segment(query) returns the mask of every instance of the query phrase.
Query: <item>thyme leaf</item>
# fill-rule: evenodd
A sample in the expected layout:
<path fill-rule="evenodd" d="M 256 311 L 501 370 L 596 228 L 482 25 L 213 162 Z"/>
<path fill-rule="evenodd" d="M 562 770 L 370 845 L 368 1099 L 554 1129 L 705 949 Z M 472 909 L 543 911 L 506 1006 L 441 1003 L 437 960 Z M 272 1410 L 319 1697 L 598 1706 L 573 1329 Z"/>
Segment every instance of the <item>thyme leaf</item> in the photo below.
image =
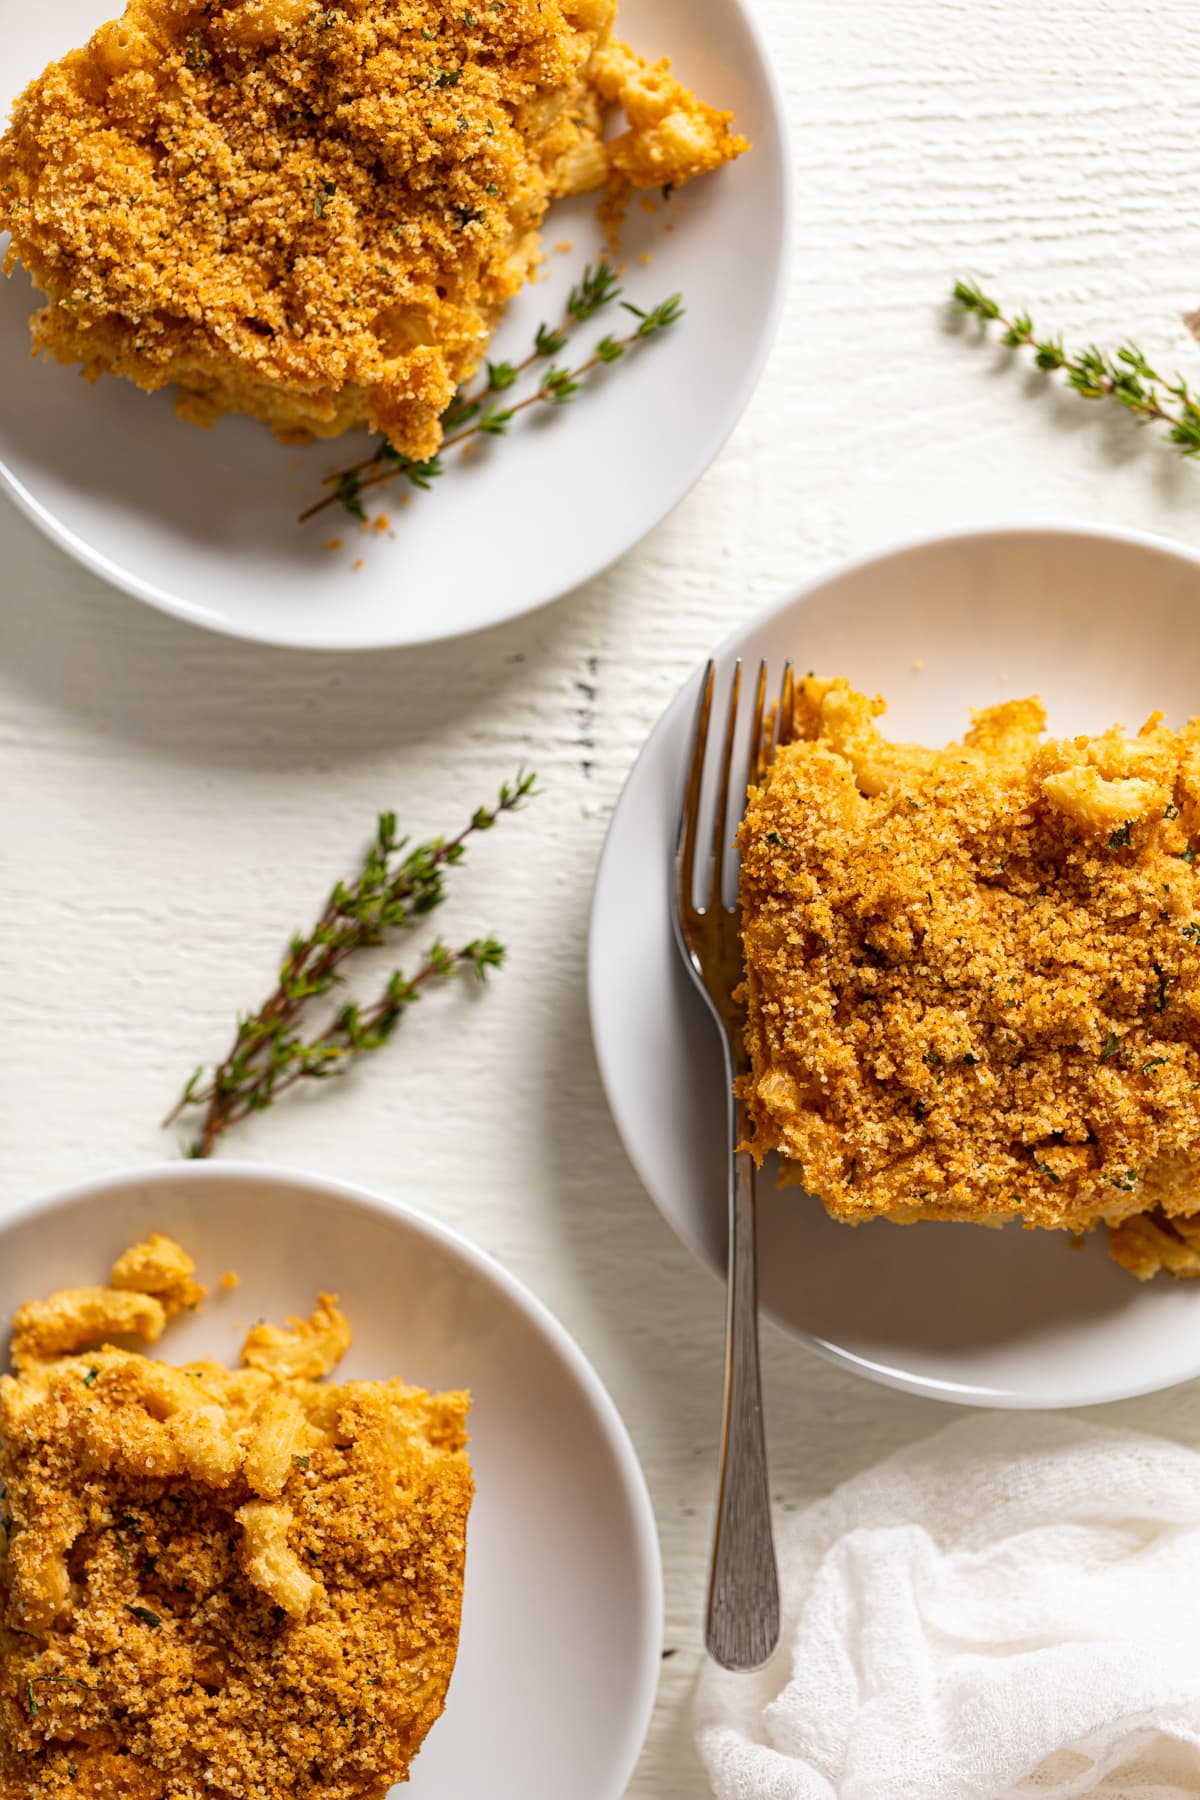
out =
<path fill-rule="evenodd" d="M 1165 1010 L 1167 1003 L 1167 988 L 1171 979 L 1159 964 L 1155 961 L 1151 966 L 1158 980 L 1157 992 L 1155 1002 L 1155 1011 L 1160 1012 Z"/>

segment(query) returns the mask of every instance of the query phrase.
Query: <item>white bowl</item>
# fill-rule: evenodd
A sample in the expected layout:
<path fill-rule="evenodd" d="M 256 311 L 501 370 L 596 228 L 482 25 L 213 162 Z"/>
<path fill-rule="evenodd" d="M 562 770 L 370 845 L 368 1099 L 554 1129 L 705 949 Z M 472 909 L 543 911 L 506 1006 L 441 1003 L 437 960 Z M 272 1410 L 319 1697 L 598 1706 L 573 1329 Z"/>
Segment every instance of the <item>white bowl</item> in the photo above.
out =
<path fill-rule="evenodd" d="M 320 1288 L 339 1292 L 355 1338 L 340 1371 L 355 1379 L 399 1375 L 424 1387 L 472 1389 L 471 1454 L 478 1489 L 470 1520 L 462 1638 L 446 1711 L 427 1740 L 401 1793 L 415 1800 L 564 1800 L 620 1800 L 637 1760 L 655 1695 L 661 1656 L 661 1573 L 653 1515 L 638 1461 L 614 1406 L 584 1356 L 541 1303 L 498 1264 L 445 1228 L 393 1202 L 324 1179 L 249 1166 L 191 1163 L 108 1177 L 27 1206 L 0 1222 L 0 1319 L 7 1320 L 20 1302 L 68 1284 L 101 1281 L 119 1250 L 155 1228 L 175 1236 L 193 1253 L 209 1286 L 229 1267 L 242 1277 L 235 1293 L 213 1292 L 198 1316 L 172 1325 L 157 1352 L 173 1362 L 204 1354 L 233 1360 L 248 1324 L 309 1311 Z"/>
<path fill-rule="evenodd" d="M 1117 719 L 1135 728 L 1158 707 L 1176 724 L 1200 712 L 1200 558 L 1188 550 L 1133 533 L 1085 527 L 1016 527 L 940 537 L 870 557 L 818 579 L 735 633 L 717 653 L 718 681 L 726 680 L 735 657 L 840 675 L 889 701 L 885 732 L 934 744 L 962 735 L 970 707 L 1035 692 L 1043 696 L 1054 734 L 1094 731 Z M 1146 1392 L 1200 1375 L 1200 1283 L 1138 1283 L 1108 1260 L 1101 1236 L 1073 1254 L 1063 1234 L 942 1225 L 844 1227 L 795 1190 L 777 1191 L 768 1171 L 760 1180 L 760 1282 L 765 1311 L 830 1358 L 885 1383 L 948 1400 L 1008 1407 L 1076 1406 Z M 650 736 L 615 812 L 598 873 L 591 922 L 589 985 L 594 1041 L 608 1098 L 631 1159 L 661 1212 L 703 1261 L 723 1272 L 726 1249 L 722 1074 L 711 1024 L 677 957 L 668 916 L 670 863 L 698 677 L 685 686 Z"/>
<path fill-rule="evenodd" d="M 619 32 L 651 57 L 671 51 L 678 73 L 712 101 L 732 110 L 754 147 L 734 165 L 681 190 L 651 216 L 635 201 L 622 234 L 627 298 L 645 308 L 681 290 L 687 309 L 685 320 L 591 383 L 573 406 L 523 420 L 502 444 L 483 444 L 465 461 L 450 452 L 445 476 L 428 494 L 394 483 L 374 495 L 395 535 L 367 533 L 336 506 L 303 527 L 296 515 L 322 492 L 322 475 L 369 452 L 364 434 L 299 450 L 282 447 L 261 424 L 230 416 L 206 432 L 177 421 L 169 392 L 150 397 L 110 376 L 92 387 L 76 371 L 29 358 L 28 316 L 40 303 L 23 274 L 0 284 L 0 484 L 48 536 L 104 579 L 155 607 L 228 635 L 299 648 L 352 649 L 413 644 L 476 630 L 531 609 L 580 584 L 625 553 L 679 502 L 721 448 L 750 398 L 776 329 L 789 267 L 791 174 L 783 101 L 752 8 L 742 0 L 622 0 Z M 558 321 L 571 283 L 606 249 L 593 198 L 554 207 L 542 232 L 549 256 L 543 278 L 513 300 L 495 340 L 494 357 L 523 357 L 540 321 Z M 121 8 L 118 0 L 59 0 L 47 7 L 0 0 L 0 116 L 23 84 Z M 615 308 L 578 333 L 585 349 L 630 317 Z"/>

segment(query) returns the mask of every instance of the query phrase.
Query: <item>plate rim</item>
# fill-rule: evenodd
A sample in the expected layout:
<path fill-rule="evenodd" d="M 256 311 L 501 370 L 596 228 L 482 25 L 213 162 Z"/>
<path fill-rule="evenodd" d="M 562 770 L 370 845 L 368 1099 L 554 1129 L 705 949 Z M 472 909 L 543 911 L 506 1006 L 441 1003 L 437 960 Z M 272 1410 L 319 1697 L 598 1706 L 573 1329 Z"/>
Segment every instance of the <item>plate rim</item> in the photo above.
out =
<path fill-rule="evenodd" d="M 311 654 L 357 654 L 406 649 L 462 639 L 494 629 L 537 612 L 587 584 L 636 548 L 678 508 L 726 447 L 754 395 L 776 340 L 790 286 L 795 237 L 797 180 L 786 97 L 766 30 L 750 0 L 717 0 L 738 15 L 757 60 L 765 108 L 778 142 L 780 201 L 776 255 L 770 292 L 753 356 L 749 358 L 710 439 L 701 440 L 700 452 L 687 459 L 656 518 L 613 555 L 599 551 L 568 586 L 533 592 L 522 604 L 491 619 L 443 628 L 432 620 L 427 629 L 364 635 L 348 643 L 307 641 L 282 632 L 214 618 L 98 551 L 55 514 L 0 456 L 0 487 L 46 540 L 115 590 L 189 626 L 234 641 Z"/>
<path fill-rule="evenodd" d="M 646 1603 L 639 1630 L 638 1704 L 625 1721 L 625 1743 L 614 1752 L 615 1783 L 605 1791 L 604 1800 L 622 1800 L 644 1748 L 657 1697 L 665 1629 L 665 1595 L 661 1545 L 648 1482 L 629 1429 L 595 1366 L 557 1316 L 522 1279 L 457 1229 L 407 1203 L 356 1183 L 283 1164 L 224 1158 L 219 1161 L 157 1161 L 86 1178 L 23 1201 L 0 1214 L 0 1252 L 9 1230 L 129 1188 L 167 1179 L 201 1186 L 228 1179 L 266 1186 L 280 1182 L 403 1226 L 450 1254 L 502 1292 L 551 1347 L 583 1393 L 611 1456 L 627 1498 L 633 1529 L 632 1549 Z"/>
<path fill-rule="evenodd" d="M 710 654 L 719 665 L 781 614 L 807 603 L 815 593 L 843 578 L 865 573 L 875 566 L 942 545 L 1021 536 L 1079 538 L 1131 545 L 1162 554 L 1200 574 L 1200 550 L 1160 533 L 1093 521 L 1013 518 L 908 534 L 833 562 L 729 630 Z M 631 1165 L 645 1193 L 671 1231 L 703 1268 L 723 1283 L 726 1274 L 705 1252 L 699 1237 L 663 1206 L 651 1183 L 615 1098 L 614 1058 L 599 1021 L 605 976 L 599 949 L 603 878 L 614 848 L 623 809 L 644 760 L 676 714 L 688 707 L 703 670 L 703 662 L 691 671 L 656 718 L 627 773 L 611 814 L 596 865 L 588 917 L 586 980 L 589 1026 L 595 1059 L 610 1116 Z M 1119 1383 L 1082 1394 L 1065 1391 L 1035 1399 L 1016 1389 L 965 1383 L 914 1373 L 854 1352 L 778 1318 L 764 1307 L 761 1312 L 788 1338 L 800 1342 L 828 1362 L 882 1386 L 945 1403 L 994 1409 L 1039 1411 L 1107 1404 L 1165 1390 L 1200 1378 L 1200 1348 L 1193 1362 L 1167 1378 Z"/>

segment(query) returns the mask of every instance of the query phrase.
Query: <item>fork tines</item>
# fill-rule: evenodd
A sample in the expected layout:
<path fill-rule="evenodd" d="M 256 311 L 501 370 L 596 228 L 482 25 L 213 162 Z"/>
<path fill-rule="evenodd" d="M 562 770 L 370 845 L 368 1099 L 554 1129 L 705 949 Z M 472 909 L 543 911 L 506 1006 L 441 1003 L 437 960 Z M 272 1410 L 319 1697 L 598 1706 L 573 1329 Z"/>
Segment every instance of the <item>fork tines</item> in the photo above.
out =
<path fill-rule="evenodd" d="M 690 764 L 680 821 L 677 863 L 680 902 L 685 919 L 702 917 L 705 911 L 719 909 L 723 904 L 723 879 L 731 811 L 736 805 L 736 820 L 740 819 L 749 786 L 761 780 L 779 745 L 790 740 L 794 723 L 794 678 L 792 661 L 785 663 L 777 701 L 768 715 L 766 708 L 768 670 L 765 660 L 759 663 L 744 782 L 739 782 L 739 793 L 731 807 L 734 756 L 740 707 L 742 664 L 740 657 L 733 663 L 714 803 L 712 840 L 704 908 L 695 906 L 695 870 L 709 738 L 715 693 L 716 665 L 711 659 L 706 667 L 695 714 Z"/>

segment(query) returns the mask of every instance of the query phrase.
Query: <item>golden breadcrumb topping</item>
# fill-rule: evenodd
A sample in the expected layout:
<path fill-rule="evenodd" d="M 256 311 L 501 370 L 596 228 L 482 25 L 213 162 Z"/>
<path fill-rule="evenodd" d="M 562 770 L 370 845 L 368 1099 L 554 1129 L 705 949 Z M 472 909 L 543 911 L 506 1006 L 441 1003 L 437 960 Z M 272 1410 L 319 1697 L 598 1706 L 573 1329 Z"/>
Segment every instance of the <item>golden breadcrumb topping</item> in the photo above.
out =
<path fill-rule="evenodd" d="M 323 1296 L 311 1320 L 252 1330 L 239 1371 L 204 1361 L 177 1368 L 101 1341 L 108 1332 L 142 1331 L 127 1309 L 139 1298 L 160 1309 L 166 1292 L 196 1293 L 190 1256 L 158 1235 L 118 1259 L 111 1287 L 68 1290 L 22 1308 L 14 1322 L 15 1375 L 0 1379 L 0 1800 L 62 1795 L 78 1800 L 380 1800 L 407 1769 L 444 1705 L 457 1650 L 471 1478 L 464 1446 L 467 1394 L 430 1394 L 397 1381 L 320 1384 L 349 1344 L 349 1329 L 332 1296 Z M 129 1285 L 141 1276 L 155 1293 Z"/>
<path fill-rule="evenodd" d="M 1094 738 L 1044 739 L 1044 710 L 1034 697 L 981 710 L 963 741 L 938 749 L 884 741 L 873 722 L 886 708 L 839 681 L 808 678 L 798 690 L 795 733 L 752 794 L 739 836 L 750 1073 L 741 1085 L 755 1157 L 779 1151 L 786 1179 L 801 1182 L 841 1221 L 951 1219 L 1085 1231 L 1109 1223 L 1112 1253 L 1136 1274 L 1200 1272 L 1200 1191 L 1200 891 L 1193 847 L 1200 842 L 1200 719 L 1173 733 L 1154 714 L 1132 738 L 1119 725 Z"/>
<path fill-rule="evenodd" d="M 13 233 L 6 267 L 19 258 L 51 302 L 32 322 L 35 346 L 92 377 L 119 372 L 149 391 L 176 383 L 185 415 L 205 424 L 225 410 L 252 413 L 284 436 L 334 435 L 367 422 L 407 456 L 430 457 L 441 440 L 439 415 L 480 362 L 498 314 L 538 261 L 537 228 L 552 198 L 607 185 L 678 185 L 747 149 L 726 115 L 697 100 L 669 74 L 609 39 L 617 0 L 328 0 L 129 0 L 125 13 L 49 69 L 22 94 L 0 147 L 0 225 Z M 605 143 L 605 119 L 623 106 L 628 128 Z"/>

